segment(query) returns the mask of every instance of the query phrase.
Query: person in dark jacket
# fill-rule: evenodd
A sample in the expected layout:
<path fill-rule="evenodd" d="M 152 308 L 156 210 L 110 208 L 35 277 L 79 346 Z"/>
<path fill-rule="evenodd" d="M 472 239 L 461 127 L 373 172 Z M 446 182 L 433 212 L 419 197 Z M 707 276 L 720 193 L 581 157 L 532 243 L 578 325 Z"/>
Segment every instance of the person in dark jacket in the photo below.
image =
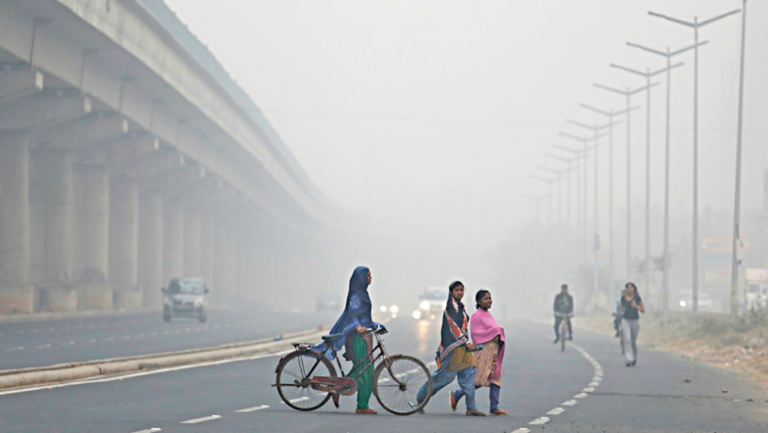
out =
<path fill-rule="evenodd" d="M 555 323 L 554 327 L 556 336 L 554 343 L 558 343 L 561 337 L 559 329 L 563 319 L 568 320 L 569 340 L 572 340 L 572 323 L 569 317 L 573 312 L 573 307 L 574 305 L 572 296 L 568 292 L 568 288 L 567 284 L 562 284 L 560 293 L 555 298 L 553 308 L 555 315 Z"/>

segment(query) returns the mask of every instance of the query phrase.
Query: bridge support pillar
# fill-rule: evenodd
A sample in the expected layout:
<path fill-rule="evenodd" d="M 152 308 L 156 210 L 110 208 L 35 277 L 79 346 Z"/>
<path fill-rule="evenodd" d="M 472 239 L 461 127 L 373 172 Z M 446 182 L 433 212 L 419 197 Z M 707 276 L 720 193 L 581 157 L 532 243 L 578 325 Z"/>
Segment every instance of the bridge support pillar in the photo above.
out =
<path fill-rule="evenodd" d="M 124 177 L 112 179 L 110 186 L 109 256 L 109 279 L 114 288 L 113 304 L 119 308 L 136 308 L 142 306 L 142 292 L 138 285 L 138 185 L 135 179 Z"/>
<path fill-rule="evenodd" d="M 193 209 L 186 209 L 184 217 L 184 262 L 183 266 L 184 272 L 184 277 L 201 277 L 201 215 L 199 210 Z"/>
<path fill-rule="evenodd" d="M 113 300 L 112 287 L 107 283 L 108 270 L 110 193 L 109 188 L 109 168 L 105 165 L 80 165 L 75 168 L 75 210 L 74 237 L 75 241 L 74 268 L 74 279 L 76 283 L 78 310 L 107 310 L 112 308 Z"/>
<path fill-rule="evenodd" d="M 32 313 L 34 306 L 34 290 L 29 281 L 29 152 L 25 134 L 0 134 L 0 314 Z"/>
<path fill-rule="evenodd" d="M 32 151 L 32 169 L 30 173 L 30 204 L 32 228 L 30 233 L 31 239 L 32 279 L 36 284 L 38 291 L 38 309 L 44 311 L 75 311 L 77 307 L 77 294 L 72 282 L 73 253 L 74 245 L 73 231 L 74 181 L 72 151 L 65 149 L 39 148 Z"/>
<path fill-rule="evenodd" d="M 179 201 L 165 202 L 164 211 L 164 236 L 163 271 L 165 275 L 163 279 L 163 287 L 165 287 L 171 278 L 182 277 L 184 269 L 184 218 L 185 216 L 183 204 Z"/>
<path fill-rule="evenodd" d="M 201 223 L 201 273 L 203 278 L 206 283 L 207 287 L 211 288 L 215 286 L 214 276 L 215 246 L 215 235 L 214 224 L 212 220 L 208 218 L 202 218 Z"/>
<path fill-rule="evenodd" d="M 161 196 L 154 192 L 148 192 L 140 196 L 139 209 L 139 228 L 138 249 L 139 253 L 138 270 L 138 278 L 139 284 L 143 289 L 143 306 L 161 306 L 161 288 L 168 282 L 163 280 L 163 266 L 164 262 L 163 253 L 164 246 L 163 219 L 163 204 Z"/>

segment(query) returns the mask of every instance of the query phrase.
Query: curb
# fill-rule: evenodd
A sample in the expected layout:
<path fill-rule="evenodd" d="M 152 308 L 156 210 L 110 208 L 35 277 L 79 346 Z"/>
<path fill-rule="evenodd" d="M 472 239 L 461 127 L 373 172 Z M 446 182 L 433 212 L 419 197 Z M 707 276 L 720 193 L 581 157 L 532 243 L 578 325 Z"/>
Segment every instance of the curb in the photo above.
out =
<path fill-rule="evenodd" d="M 229 359 L 264 353 L 274 353 L 291 347 L 289 338 L 306 337 L 311 340 L 318 339 L 326 331 L 323 328 L 285 334 L 278 339 L 270 338 L 247 342 L 230 344 L 206 348 L 139 356 L 98 360 L 76 363 L 59 364 L 50 366 L 0 371 L 0 390 L 46 385 L 94 378 L 102 376 L 135 372 Z"/>

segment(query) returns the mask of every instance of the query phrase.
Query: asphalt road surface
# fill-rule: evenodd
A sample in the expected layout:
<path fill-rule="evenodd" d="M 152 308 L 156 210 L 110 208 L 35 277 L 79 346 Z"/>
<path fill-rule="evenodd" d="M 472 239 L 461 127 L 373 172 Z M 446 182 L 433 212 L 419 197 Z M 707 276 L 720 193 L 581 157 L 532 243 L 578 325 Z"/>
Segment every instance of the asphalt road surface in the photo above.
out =
<path fill-rule="evenodd" d="M 160 309 L 156 312 L 64 319 L 0 323 L 0 370 L 49 365 L 59 363 L 148 354 L 205 347 L 277 336 L 285 332 L 301 331 L 322 325 L 332 324 L 338 313 L 306 314 L 265 312 L 261 307 L 222 310 L 212 309 L 209 314 L 207 323 L 200 323 L 195 319 L 174 318 L 170 323 L 162 322 Z"/>
<path fill-rule="evenodd" d="M 283 405 L 272 387 L 278 356 L 123 377 L 19 393 L 0 393 L 0 432 L 293 432 L 387 432 L 517 432 L 534 431 L 565 432 L 768 432 L 768 398 L 758 386 L 743 381 L 739 375 L 695 363 L 675 355 L 641 349 L 637 367 L 626 368 L 615 339 L 579 330 L 577 318 L 574 345 L 569 345 L 564 353 L 552 343 L 551 326 L 521 321 L 505 322 L 508 345 L 500 406 L 511 414 L 506 417 L 465 417 L 463 402 L 458 413 L 452 413 L 448 404 L 448 388 L 435 395 L 426 408 L 426 415 L 395 416 L 382 411 L 372 396 L 371 407 L 380 411 L 378 415 L 354 415 L 355 397 L 342 397 L 340 411 L 330 403 L 315 412 L 298 412 Z M 388 322 L 390 332 L 385 338 L 389 353 L 407 353 L 431 363 L 439 335 L 439 322 L 418 322 L 405 317 Z M 488 389 L 478 389 L 478 403 L 481 411 L 488 411 Z"/>

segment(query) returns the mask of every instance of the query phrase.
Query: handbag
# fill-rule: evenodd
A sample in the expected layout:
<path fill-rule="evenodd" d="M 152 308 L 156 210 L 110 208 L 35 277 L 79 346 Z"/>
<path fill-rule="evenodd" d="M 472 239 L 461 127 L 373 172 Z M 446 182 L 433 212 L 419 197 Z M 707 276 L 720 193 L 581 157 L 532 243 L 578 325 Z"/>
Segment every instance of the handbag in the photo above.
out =
<path fill-rule="evenodd" d="M 451 361 L 449 365 L 449 371 L 460 371 L 470 367 L 475 367 L 475 361 L 474 354 L 466 349 L 466 346 L 461 346 L 454 349 Z"/>

